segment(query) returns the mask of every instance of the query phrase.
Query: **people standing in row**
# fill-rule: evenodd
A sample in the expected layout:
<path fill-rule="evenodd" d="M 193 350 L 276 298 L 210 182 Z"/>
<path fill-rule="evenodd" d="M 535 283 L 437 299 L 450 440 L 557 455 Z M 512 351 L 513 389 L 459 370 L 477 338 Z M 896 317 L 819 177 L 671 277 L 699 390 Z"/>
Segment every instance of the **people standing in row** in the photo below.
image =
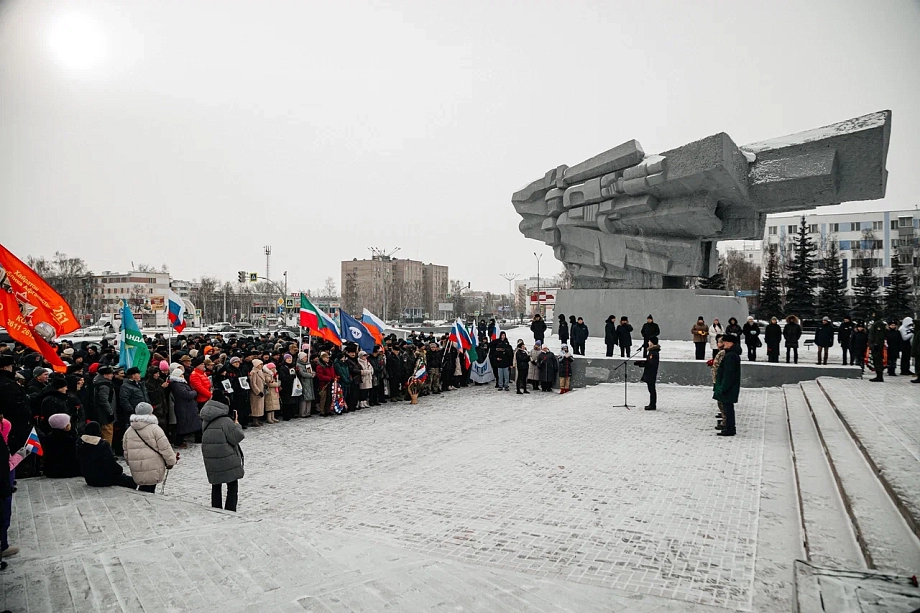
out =
<path fill-rule="evenodd" d="M 626 316 L 622 316 L 616 330 L 617 336 L 617 341 L 620 348 L 621 357 L 628 357 L 631 353 L 631 333 L 634 328 L 630 325 Z"/>
<path fill-rule="evenodd" d="M 887 328 L 883 320 L 877 313 L 873 313 L 873 320 L 868 331 L 868 340 L 869 350 L 871 354 L 871 367 L 874 371 L 876 375 L 870 382 L 883 382 L 884 358 L 884 352 Z"/>
<path fill-rule="evenodd" d="M 863 322 L 858 322 L 853 332 L 850 336 L 850 346 L 851 364 L 858 364 L 863 372 L 865 371 L 866 357 L 869 344 L 868 337 L 868 333 Z"/>
<path fill-rule="evenodd" d="M 606 357 L 613 357 L 614 348 L 618 345 L 618 338 L 616 320 L 615 315 L 609 315 L 605 322 L 605 335 Z"/>
<path fill-rule="evenodd" d="M 540 380 L 539 371 L 539 358 L 542 351 L 542 341 L 536 341 L 530 353 L 530 360 L 527 377 L 527 381 L 532 385 L 534 391 L 539 390 L 539 384 Z"/>
<path fill-rule="evenodd" d="M 514 353 L 514 359 L 516 375 L 515 379 L 516 385 L 516 390 L 517 394 L 529 394 L 527 386 L 527 381 L 529 370 L 531 356 L 523 340 L 518 340 L 516 346 Z"/>
<path fill-rule="evenodd" d="M 564 314 L 559 314 L 559 322 L 557 328 L 557 335 L 561 344 L 566 345 L 569 340 L 569 327 Z"/>
<path fill-rule="evenodd" d="M 885 343 L 887 351 L 887 367 L 889 376 L 897 376 L 897 363 L 900 356 L 901 345 L 902 343 L 901 334 L 898 328 L 898 322 L 894 320 L 889 320 L 885 335 Z"/>
<path fill-rule="evenodd" d="M 790 363 L 790 354 L 792 354 L 796 365 L 798 361 L 798 344 L 802 334 L 802 328 L 798 322 L 798 318 L 794 315 L 789 315 L 786 319 L 786 324 L 782 332 L 785 340 L 786 354 L 786 363 Z"/>
<path fill-rule="evenodd" d="M 708 337 L 712 355 L 713 359 L 718 351 L 719 351 L 717 343 L 718 338 L 724 334 L 724 330 L 718 318 L 714 318 L 712 323 L 709 327 L 708 333 Z"/>
<path fill-rule="evenodd" d="M 760 333 L 760 325 L 754 320 L 753 316 L 748 316 L 747 320 L 742 329 L 742 333 L 744 337 L 744 342 L 747 349 L 749 361 L 756 361 L 757 349 L 761 346 Z"/>
<path fill-rule="evenodd" d="M 850 349 L 850 339 L 855 329 L 855 325 L 852 321 L 851 316 L 843 316 L 843 320 L 838 330 L 837 339 L 842 349 L 842 362 L 843 366 L 855 364 L 855 358 Z"/>
<path fill-rule="evenodd" d="M 570 332 L 572 349 L 575 355 L 585 355 L 585 345 L 589 334 L 589 330 L 582 317 L 578 317 L 576 322 L 571 327 Z"/>
<path fill-rule="evenodd" d="M 538 358 L 538 365 L 540 385 L 540 389 L 545 392 L 551 392 L 559 370 L 559 366 L 556 357 L 545 343 L 541 348 L 541 352 Z"/>
<path fill-rule="evenodd" d="M 705 359 L 705 349 L 708 343 L 709 327 L 706 325 L 703 317 L 699 316 L 696 323 L 691 329 L 691 333 L 695 348 L 695 360 L 701 360 Z"/>

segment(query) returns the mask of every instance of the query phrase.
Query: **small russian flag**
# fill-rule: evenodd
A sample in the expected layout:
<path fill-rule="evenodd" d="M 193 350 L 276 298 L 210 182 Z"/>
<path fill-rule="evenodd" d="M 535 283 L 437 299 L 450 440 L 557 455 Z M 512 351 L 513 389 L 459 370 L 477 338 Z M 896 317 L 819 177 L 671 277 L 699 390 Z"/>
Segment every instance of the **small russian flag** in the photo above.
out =
<path fill-rule="evenodd" d="M 43 450 L 37 433 L 34 426 L 30 433 L 26 442 L 26 447 L 33 453 L 39 456 L 43 456 Z"/>
<path fill-rule="evenodd" d="M 422 365 L 414 374 L 414 378 L 419 381 L 424 381 L 427 377 L 427 373 L 426 366 Z"/>

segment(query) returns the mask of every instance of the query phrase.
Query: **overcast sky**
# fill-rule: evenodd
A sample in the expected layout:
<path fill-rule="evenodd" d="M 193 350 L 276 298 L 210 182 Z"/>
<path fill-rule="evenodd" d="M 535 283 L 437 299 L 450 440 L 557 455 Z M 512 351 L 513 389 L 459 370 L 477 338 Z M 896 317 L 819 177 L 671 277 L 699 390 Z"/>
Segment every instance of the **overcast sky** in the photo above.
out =
<path fill-rule="evenodd" d="M 129 269 L 132 263 L 167 264 L 176 278 L 190 279 L 208 275 L 234 280 L 238 270 L 264 270 L 263 244 L 273 245 L 273 278 L 288 270 L 290 289 L 319 288 L 328 275 L 340 283 L 340 259 L 368 257 L 368 247 L 401 248 L 399 255 L 450 266 L 450 276 L 496 292 L 508 289 L 499 273 L 536 274 L 534 251 L 541 253 L 544 276 L 561 270 L 550 249 L 519 234 L 510 195 L 561 162 L 570 165 L 634 137 L 650 154 L 725 130 L 738 145 L 796 132 L 884 109 L 893 110 L 887 199 L 847 208 L 911 208 L 920 203 L 920 1 L 618 2 L 465 0 L 461 2 L 167 1 L 3 0 L 0 6 L 0 241 L 21 257 L 62 252 L 83 257 L 93 271 Z"/>

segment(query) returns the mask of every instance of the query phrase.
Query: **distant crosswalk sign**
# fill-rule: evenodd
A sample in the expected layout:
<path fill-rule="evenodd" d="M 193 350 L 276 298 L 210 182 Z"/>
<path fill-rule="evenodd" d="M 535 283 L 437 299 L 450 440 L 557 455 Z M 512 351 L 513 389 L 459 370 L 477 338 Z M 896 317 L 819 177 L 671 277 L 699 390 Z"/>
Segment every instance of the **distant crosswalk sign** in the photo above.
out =
<path fill-rule="evenodd" d="M 254 272 L 250 272 L 249 275 L 249 281 L 253 283 L 257 282 L 258 280 L 258 274 Z"/>

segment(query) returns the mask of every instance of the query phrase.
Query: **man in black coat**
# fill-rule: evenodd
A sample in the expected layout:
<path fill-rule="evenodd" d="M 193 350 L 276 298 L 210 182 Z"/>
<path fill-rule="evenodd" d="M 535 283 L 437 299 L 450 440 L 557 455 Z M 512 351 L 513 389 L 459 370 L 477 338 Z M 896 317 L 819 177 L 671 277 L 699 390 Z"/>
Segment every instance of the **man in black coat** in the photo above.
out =
<path fill-rule="evenodd" d="M 883 382 L 884 358 L 884 350 L 886 338 L 887 327 L 882 318 L 877 313 L 873 313 L 873 320 L 868 331 L 868 335 L 869 349 L 871 353 L 872 366 L 876 376 L 869 381 L 873 382 Z"/>
<path fill-rule="evenodd" d="M 826 315 L 822 320 L 822 324 L 816 329 L 814 340 L 814 344 L 818 347 L 818 365 L 826 365 L 827 363 L 829 349 L 834 343 L 834 327 Z"/>
<path fill-rule="evenodd" d="M 571 326 L 570 331 L 572 348 L 575 355 L 585 355 L 585 344 L 589 334 L 589 330 L 582 317 L 578 317 L 576 323 Z"/>
<path fill-rule="evenodd" d="M 539 313 L 534 315 L 530 328 L 533 333 L 535 341 L 544 342 L 545 332 L 547 327 L 545 322 Z"/>
<path fill-rule="evenodd" d="M 771 317 L 771 323 L 766 326 L 764 336 L 764 340 L 767 346 L 768 358 L 768 362 L 777 363 L 779 360 L 779 348 L 783 335 L 782 329 L 779 325 L 776 317 Z"/>
<path fill-rule="evenodd" d="M 631 333 L 633 329 L 626 316 L 620 317 L 620 323 L 617 327 L 617 339 L 621 354 L 621 357 L 626 357 L 630 355 L 631 351 Z"/>
<path fill-rule="evenodd" d="M 15 379 L 14 368 L 15 357 L 5 354 L 0 356 L 0 412 L 11 424 L 11 428 L 8 443 L 11 448 L 19 449 L 24 444 L 32 428 L 32 414 L 29 407 L 25 390 Z M 8 472 L 8 454 L 7 452 L 6 464 Z M 4 460 L 0 458 L 0 465 Z"/>
<path fill-rule="evenodd" d="M 858 322 L 855 327 L 849 338 L 850 350 L 851 364 L 858 364 L 863 372 L 865 369 L 865 359 L 868 346 L 868 334 L 862 321 Z"/>
<path fill-rule="evenodd" d="M 644 368 L 641 381 L 646 383 L 649 391 L 649 403 L 644 410 L 656 410 L 657 406 L 657 398 L 656 383 L 659 366 L 660 349 L 657 336 L 653 336 L 648 339 L 646 349 L 647 352 L 646 359 L 637 361 L 636 365 Z"/>
<path fill-rule="evenodd" d="M 742 333 L 744 338 L 744 342 L 747 348 L 749 361 L 756 361 L 756 356 L 757 348 L 761 346 L 760 333 L 760 326 L 752 316 L 748 316 L 747 320 L 742 329 Z"/>
<path fill-rule="evenodd" d="M 618 344 L 618 339 L 616 321 L 615 315 L 609 315 L 605 322 L 605 335 L 606 357 L 612 357 L 614 349 Z"/>
<path fill-rule="evenodd" d="M 887 349 L 887 364 L 889 376 L 897 376 L 896 367 L 898 358 L 900 354 L 903 340 L 898 329 L 899 322 L 891 319 L 888 323 L 888 327 L 885 333 L 885 342 Z"/>
<path fill-rule="evenodd" d="M 651 314 L 648 314 L 646 323 L 642 327 L 640 331 L 642 338 L 642 344 L 643 358 L 648 356 L 648 342 L 652 337 L 656 338 L 660 337 L 660 328 L 657 323 L 655 323 Z"/>
<path fill-rule="evenodd" d="M 850 351 L 850 337 L 855 329 L 855 325 L 852 321 L 850 316 L 844 316 L 841 324 L 838 330 L 838 341 L 841 346 L 843 358 L 842 364 L 845 365 L 850 364 L 854 364 L 855 360 L 851 353 L 848 358 Z"/>

